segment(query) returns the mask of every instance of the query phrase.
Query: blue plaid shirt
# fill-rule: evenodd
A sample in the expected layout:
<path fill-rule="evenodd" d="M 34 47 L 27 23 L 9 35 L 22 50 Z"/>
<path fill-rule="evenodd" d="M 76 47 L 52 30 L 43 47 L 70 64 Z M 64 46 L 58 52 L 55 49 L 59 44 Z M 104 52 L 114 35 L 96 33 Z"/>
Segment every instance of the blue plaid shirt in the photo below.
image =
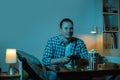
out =
<path fill-rule="evenodd" d="M 51 59 L 60 58 L 65 56 L 65 50 L 66 46 L 64 41 L 61 35 L 60 35 L 53 37 L 49 39 L 46 46 L 45 47 L 43 56 L 42 61 L 43 65 L 50 65 Z M 86 46 L 82 40 L 77 38 L 72 38 L 74 39 L 70 42 L 74 44 L 72 45 L 71 49 L 71 53 L 73 54 L 77 54 L 78 55 L 79 54 L 81 58 L 88 59 L 88 52 Z M 76 48 L 75 46 L 76 44 Z"/>

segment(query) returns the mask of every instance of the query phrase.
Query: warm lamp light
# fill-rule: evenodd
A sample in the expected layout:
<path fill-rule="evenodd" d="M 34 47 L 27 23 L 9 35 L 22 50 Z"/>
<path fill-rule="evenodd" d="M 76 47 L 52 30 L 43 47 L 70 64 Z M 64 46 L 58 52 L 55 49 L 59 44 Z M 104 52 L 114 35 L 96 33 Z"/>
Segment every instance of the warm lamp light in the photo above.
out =
<path fill-rule="evenodd" d="M 10 64 L 9 69 L 9 74 L 12 75 L 13 75 L 13 71 L 12 66 L 13 63 L 16 63 L 16 57 L 17 59 L 16 53 L 16 49 L 6 49 L 6 63 L 9 63 Z"/>

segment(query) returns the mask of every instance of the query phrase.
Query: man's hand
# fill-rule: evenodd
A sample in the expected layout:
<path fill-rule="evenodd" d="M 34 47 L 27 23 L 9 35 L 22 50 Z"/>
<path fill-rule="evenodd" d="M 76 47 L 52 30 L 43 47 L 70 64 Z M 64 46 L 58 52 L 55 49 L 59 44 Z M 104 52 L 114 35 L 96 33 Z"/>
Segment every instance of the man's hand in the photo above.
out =
<path fill-rule="evenodd" d="M 77 65 L 85 66 L 89 65 L 89 64 L 88 60 L 83 59 L 79 59 L 79 64 Z"/>

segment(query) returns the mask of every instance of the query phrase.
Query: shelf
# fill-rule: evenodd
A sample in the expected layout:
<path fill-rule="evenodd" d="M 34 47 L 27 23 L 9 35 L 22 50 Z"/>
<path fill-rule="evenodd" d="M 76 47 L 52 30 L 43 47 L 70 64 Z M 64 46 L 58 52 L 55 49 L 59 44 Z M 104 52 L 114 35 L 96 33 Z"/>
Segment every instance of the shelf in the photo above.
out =
<path fill-rule="evenodd" d="M 120 41 L 119 43 L 120 39 L 120 17 L 119 19 L 120 15 L 120 9 L 119 11 L 120 7 L 120 2 L 119 4 L 120 0 L 102 0 L 103 4 L 102 2 L 102 9 L 103 23 L 103 53 L 105 53 L 106 55 L 106 51 L 107 49 L 107 54 L 111 54 L 113 53 L 113 51 L 120 49 Z"/>
<path fill-rule="evenodd" d="M 104 44 L 103 48 L 106 49 L 117 49 L 118 47 L 118 43 L 117 45 L 118 41 L 117 36 L 118 34 L 111 32 L 113 33 L 109 32 L 105 32 L 104 34 L 103 32 L 103 41 L 104 39 L 103 46 Z"/>
<path fill-rule="evenodd" d="M 118 33 L 120 31 L 103 31 L 103 33 Z"/>
<path fill-rule="evenodd" d="M 103 14 L 108 15 L 118 15 L 118 13 L 108 12 L 103 12 Z"/>

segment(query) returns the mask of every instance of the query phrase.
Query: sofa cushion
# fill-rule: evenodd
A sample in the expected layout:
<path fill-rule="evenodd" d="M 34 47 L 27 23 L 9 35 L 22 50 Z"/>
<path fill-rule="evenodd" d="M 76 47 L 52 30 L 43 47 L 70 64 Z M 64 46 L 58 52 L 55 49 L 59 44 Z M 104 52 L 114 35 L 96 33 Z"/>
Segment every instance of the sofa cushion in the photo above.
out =
<path fill-rule="evenodd" d="M 18 58 L 22 61 L 23 65 L 23 69 L 27 72 L 28 72 L 29 76 L 36 80 L 45 80 L 45 69 L 43 69 L 43 68 L 40 61 L 39 62 L 39 58 L 38 60 L 35 56 L 30 55 L 30 54 L 23 51 L 17 50 L 17 54 Z"/>
<path fill-rule="evenodd" d="M 40 60 L 35 57 L 36 56 L 31 55 L 28 53 L 23 51 L 17 50 L 17 57 L 21 60 L 25 58 L 25 59 L 29 60 L 33 63 L 41 67 L 42 69 L 42 66 Z"/>
<path fill-rule="evenodd" d="M 45 74 L 44 70 L 40 68 L 40 67 L 33 63 L 29 60 L 25 59 L 23 59 L 23 69 L 28 72 L 29 76 L 34 80 L 46 80 L 43 78 L 45 78 L 44 74 Z"/>
<path fill-rule="evenodd" d="M 23 68 L 22 73 L 22 80 L 27 80 L 29 76 L 28 72 L 26 72 Z"/>

